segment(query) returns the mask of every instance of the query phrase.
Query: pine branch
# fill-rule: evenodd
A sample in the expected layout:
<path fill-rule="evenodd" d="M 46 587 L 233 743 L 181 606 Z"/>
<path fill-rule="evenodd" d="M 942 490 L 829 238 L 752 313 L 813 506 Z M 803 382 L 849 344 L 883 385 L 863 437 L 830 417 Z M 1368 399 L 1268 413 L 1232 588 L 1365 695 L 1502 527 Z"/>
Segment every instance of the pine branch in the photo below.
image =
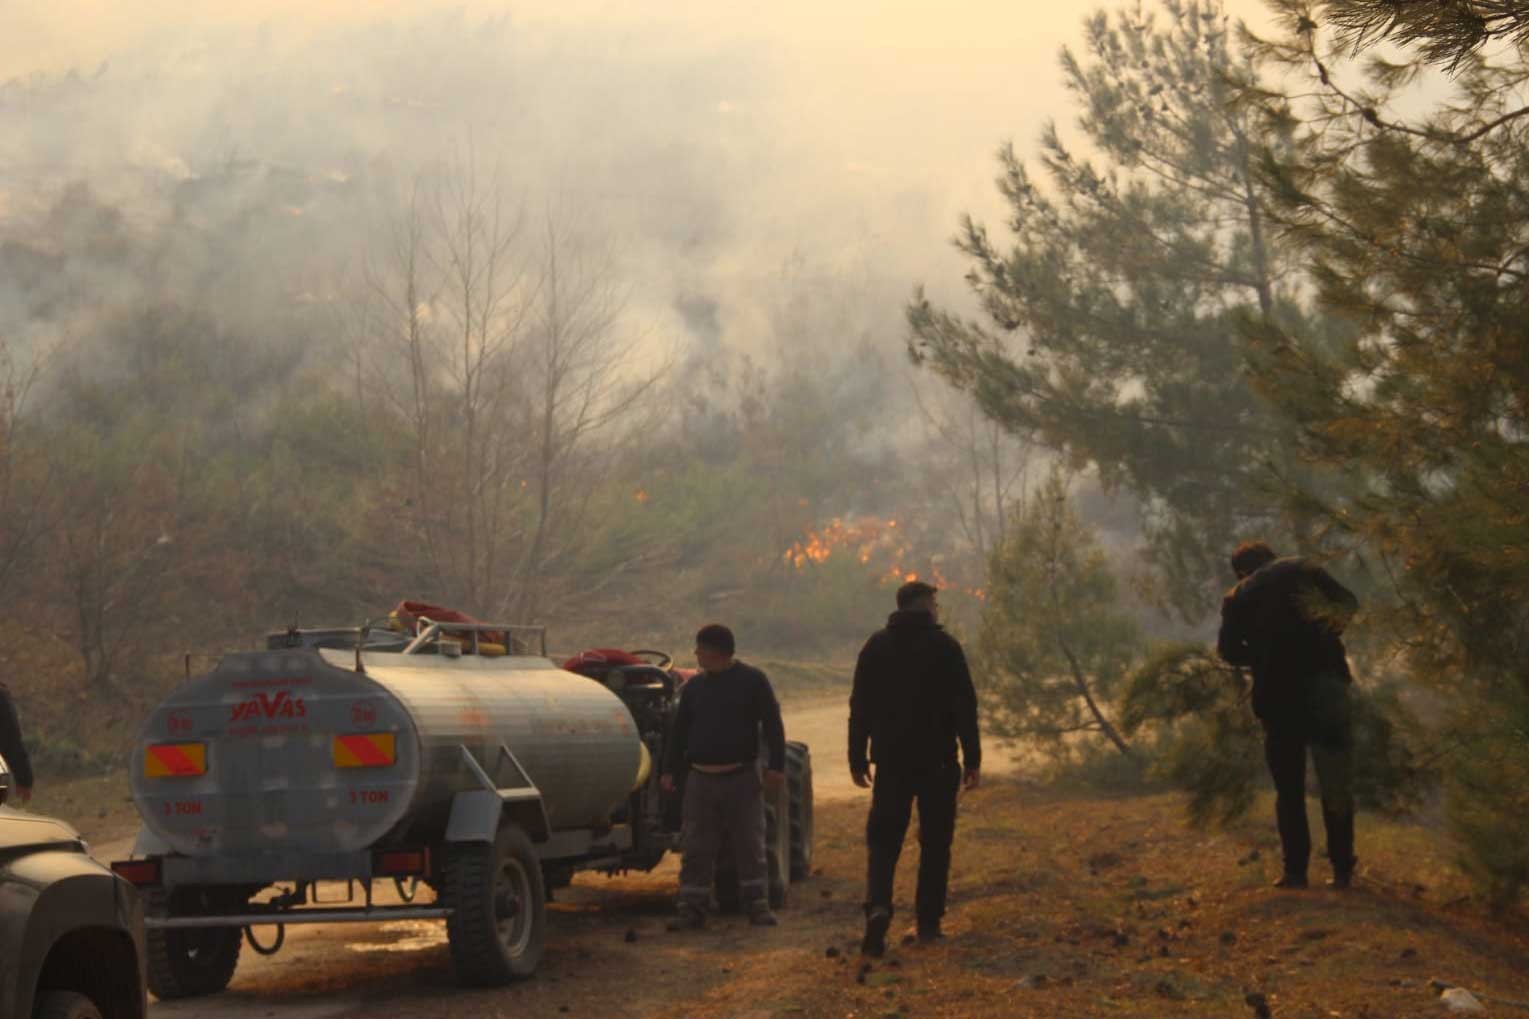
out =
<path fill-rule="evenodd" d="M 1506 40 L 1519 44 L 1529 41 L 1529 8 L 1520 0 L 1327 0 L 1325 13 L 1340 30 L 1340 38 L 1356 52 L 1386 40 L 1405 46 L 1417 45 L 1426 62 L 1445 65 L 1452 74 L 1472 55 L 1489 42 Z"/>

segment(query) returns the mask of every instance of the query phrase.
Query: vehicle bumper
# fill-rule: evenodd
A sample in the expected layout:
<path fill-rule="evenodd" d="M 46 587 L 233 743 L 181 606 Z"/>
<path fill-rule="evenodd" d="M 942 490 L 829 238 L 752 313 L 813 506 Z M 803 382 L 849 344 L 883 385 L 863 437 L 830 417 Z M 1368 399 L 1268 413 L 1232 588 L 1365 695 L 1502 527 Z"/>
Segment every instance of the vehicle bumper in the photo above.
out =
<path fill-rule="evenodd" d="M 280 882 L 346 880 L 370 880 L 374 877 L 372 853 L 368 852 L 321 854 L 293 851 L 243 856 L 190 857 L 176 854 L 167 854 L 161 858 L 163 884 L 168 887 L 222 885 L 245 885 L 264 886 Z"/>

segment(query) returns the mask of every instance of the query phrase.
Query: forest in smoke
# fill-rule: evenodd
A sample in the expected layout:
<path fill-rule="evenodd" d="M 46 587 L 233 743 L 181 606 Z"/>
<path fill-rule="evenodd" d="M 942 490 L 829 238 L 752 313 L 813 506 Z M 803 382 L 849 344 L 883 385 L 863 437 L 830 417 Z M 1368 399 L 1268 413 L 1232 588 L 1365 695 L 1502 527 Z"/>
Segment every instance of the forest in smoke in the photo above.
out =
<path fill-rule="evenodd" d="M 87 71 L 30 75 L 0 88 L 0 322 L 5 388 L 0 584 L 30 607 L 9 672 L 43 674 L 64 695 L 31 712 L 44 757 L 60 766 L 104 766 L 133 725 L 96 705 L 150 703 L 184 673 L 182 654 L 244 646 L 285 625 L 356 625 L 407 597 L 434 600 L 489 618 L 549 624 L 554 645 L 683 643 L 701 620 L 725 617 L 768 653 L 840 656 L 887 610 L 889 580 L 918 572 L 976 593 L 1005 499 L 1018 494 L 1025 451 L 937 380 L 909 381 L 900 308 L 909 282 L 866 238 L 800 237 L 770 219 L 771 116 L 750 101 L 774 71 L 751 53 L 671 56 L 656 42 L 629 56 L 619 35 L 557 36 L 459 12 L 275 38 L 268 32 L 168 41 Z"/>
<path fill-rule="evenodd" d="M 1524 678 L 1524 286 L 1529 238 L 1523 38 L 1495 28 L 1449 46 L 1450 25 L 1415 26 L 1443 48 L 1381 47 L 1385 3 L 1273 4 L 1270 28 L 1250 31 L 1210 0 L 1107 8 L 1082 20 L 1057 70 L 1069 97 L 1045 131 L 998 148 L 996 206 L 933 229 L 956 240 L 938 264 L 911 255 L 900 241 L 944 207 L 916 189 L 887 196 L 899 231 L 812 213 L 875 179 L 820 182 L 801 169 L 770 95 L 792 68 L 742 44 L 690 50 L 622 31 L 523 28 L 506 17 L 433 14 L 284 33 L 272 27 L 190 33 L 68 72 L 30 74 L 0 88 L 0 583 L 14 605 L 2 666 L 39 699 L 27 707 L 49 767 L 110 768 L 144 707 L 183 675 L 183 651 L 218 652 L 285 625 L 356 624 L 411 596 L 490 618 L 549 624 L 556 646 L 683 644 L 698 622 L 726 619 L 758 653 L 846 662 L 906 576 L 934 578 L 973 649 L 995 733 L 1073 758 L 1093 746 L 1191 790 L 1202 819 L 1247 809 L 1259 758 L 1238 675 L 1207 650 L 1235 541 L 1254 535 L 1327 563 L 1357 589 L 1365 607 L 1348 639 L 1363 686 L 1366 805 L 1394 810 L 1443 801 L 1481 879 L 1505 903 L 1529 883 L 1527 782 L 1529 700 Z M 810 193 L 808 222 L 781 220 L 786 192 Z"/>

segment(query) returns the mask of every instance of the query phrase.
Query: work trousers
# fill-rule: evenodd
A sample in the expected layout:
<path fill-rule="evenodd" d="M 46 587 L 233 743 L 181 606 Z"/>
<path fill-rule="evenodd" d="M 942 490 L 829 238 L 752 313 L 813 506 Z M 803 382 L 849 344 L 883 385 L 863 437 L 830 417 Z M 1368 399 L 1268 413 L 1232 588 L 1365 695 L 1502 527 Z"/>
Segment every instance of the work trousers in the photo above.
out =
<path fill-rule="evenodd" d="M 1306 760 L 1309 747 L 1319 785 L 1328 856 L 1335 873 L 1350 874 L 1354 866 L 1354 750 L 1351 732 L 1346 724 L 1315 735 L 1307 726 L 1265 726 L 1265 757 L 1276 791 L 1276 819 L 1282 846 L 1284 870 L 1287 874 L 1306 875 L 1311 849 L 1311 840 L 1306 807 Z"/>
<path fill-rule="evenodd" d="M 953 761 L 925 769 L 909 770 L 879 766 L 874 774 L 873 794 L 866 832 L 868 852 L 866 910 L 892 910 L 895 873 L 915 801 L 919 818 L 918 838 L 920 851 L 915 909 L 920 928 L 937 928 L 944 914 L 961 776 L 960 767 Z"/>
<path fill-rule="evenodd" d="M 751 915 L 768 909 L 767 866 L 764 843 L 765 816 L 761 777 L 755 767 L 744 767 L 734 772 L 718 775 L 691 769 L 686 779 L 681 829 L 682 851 L 679 906 L 704 912 L 709 904 L 719 852 L 725 839 L 730 844 L 738 877 L 740 906 Z"/>

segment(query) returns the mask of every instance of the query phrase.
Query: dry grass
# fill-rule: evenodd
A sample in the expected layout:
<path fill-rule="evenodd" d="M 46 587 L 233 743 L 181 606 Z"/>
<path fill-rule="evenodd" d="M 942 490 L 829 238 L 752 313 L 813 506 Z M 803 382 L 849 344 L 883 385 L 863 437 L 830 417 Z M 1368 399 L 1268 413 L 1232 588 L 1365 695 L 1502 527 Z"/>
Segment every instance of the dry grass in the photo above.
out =
<path fill-rule="evenodd" d="M 132 799 L 128 779 L 125 773 L 119 772 L 109 776 L 51 779 L 45 775 L 41 776 L 29 809 L 35 812 L 63 818 L 79 830 L 89 843 L 94 846 L 130 837 L 136 833 L 141 823 Z"/>
<path fill-rule="evenodd" d="M 1263 994 L 1276 1017 L 1408 1017 L 1443 1013 L 1427 983 L 1436 977 L 1497 998 L 1529 1001 L 1529 926 L 1521 918 L 1494 919 L 1474 900 L 1439 831 L 1360 816 L 1360 880 L 1353 891 L 1276 892 L 1267 886 L 1280 870 L 1269 802 L 1231 832 L 1203 832 L 1188 828 L 1176 794 L 1105 797 L 998 781 L 965 799 L 957 839 L 948 940 L 933 948 L 897 944 L 909 915 L 918 850 L 911 839 L 900 870 L 893 949 L 869 967 L 858 958 L 865 800 L 819 803 L 816 875 L 794 889 L 780 928 L 759 932 L 737 918 L 719 918 L 707 931 L 674 936 L 661 930 L 674 895 L 675 867 L 613 880 L 583 876 L 550 915 L 549 953 L 536 979 L 501 992 L 467 992 L 453 987 L 442 932 L 434 931 L 424 951 L 402 955 L 339 953 L 322 938 L 302 940 L 271 967 L 243 974 L 232 993 L 263 1001 L 303 988 L 322 971 L 326 986 L 384 992 L 401 1018 L 507 1014 L 773 1019 L 796 1017 L 1162 1016 L 1255 1017 L 1246 996 Z M 96 840 L 122 831 L 125 784 L 97 780 L 52 787 L 40 806 L 71 818 Z M 1493 1004 L 1495 1015 L 1517 1011 Z M 1318 860 L 1312 877 L 1326 877 Z"/>
<path fill-rule="evenodd" d="M 1447 861 L 1436 833 L 1360 818 L 1361 879 L 1352 891 L 1277 892 L 1267 887 L 1280 868 L 1269 811 L 1235 831 L 1208 834 L 1186 827 L 1179 797 L 1065 798 L 1015 784 L 989 786 L 965 802 L 956 851 L 948 940 L 934 949 L 902 944 L 868 967 L 855 955 L 861 866 L 861 807 L 836 806 L 820 816 L 819 877 L 801 889 L 785 920 L 800 936 L 793 946 L 752 953 L 717 987 L 680 1014 L 697 1017 L 1002 1016 L 1254 1016 L 1246 996 L 1261 993 L 1277 1016 L 1387 1017 L 1436 1014 L 1442 1010 L 1426 985 L 1434 977 L 1507 999 L 1529 999 L 1529 934 L 1521 924 L 1491 920 L 1467 898 L 1463 878 Z M 906 920 L 917 852 L 910 842 L 899 875 L 898 900 Z"/>

